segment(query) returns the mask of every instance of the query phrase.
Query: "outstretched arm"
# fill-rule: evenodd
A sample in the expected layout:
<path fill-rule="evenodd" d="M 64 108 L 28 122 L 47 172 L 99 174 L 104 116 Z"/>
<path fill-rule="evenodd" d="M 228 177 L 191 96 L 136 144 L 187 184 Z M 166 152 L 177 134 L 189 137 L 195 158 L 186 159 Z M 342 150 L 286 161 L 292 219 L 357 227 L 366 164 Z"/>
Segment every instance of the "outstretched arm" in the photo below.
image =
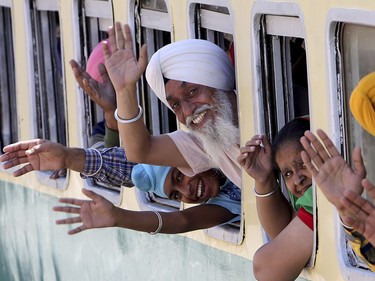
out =
<path fill-rule="evenodd" d="M 350 215 L 339 199 L 343 197 L 344 191 L 350 189 L 356 194 L 360 195 L 363 190 L 361 183 L 361 180 L 365 177 L 366 172 L 360 150 L 359 148 L 354 149 L 353 154 L 354 166 L 354 170 L 347 164 L 325 132 L 319 129 L 316 134 L 320 137 L 321 141 L 310 131 L 305 131 L 305 136 L 301 138 L 301 143 L 303 146 L 305 151 L 301 152 L 301 157 L 307 168 L 312 175 L 321 190 L 326 197 L 338 210 L 343 221 L 347 224 L 347 217 Z"/>
<path fill-rule="evenodd" d="M 255 185 L 254 190 L 258 195 L 271 194 L 268 196 L 256 196 L 258 216 L 263 227 L 267 233 L 271 238 L 275 237 L 288 225 L 292 218 L 292 211 L 290 205 L 282 193 L 280 188 L 278 187 L 276 179 L 274 175 L 271 154 L 271 146 L 266 136 L 262 135 L 255 135 L 251 140 L 247 142 L 245 146 L 240 148 L 240 155 L 237 160 L 248 174 L 255 179 Z"/>
<path fill-rule="evenodd" d="M 83 149 L 75 148 L 68 148 L 60 144 L 48 140 L 37 139 L 33 140 L 23 141 L 6 146 L 3 150 L 5 153 L 0 156 L 0 162 L 4 162 L 3 168 L 8 169 L 24 164 L 26 164 L 14 171 L 13 175 L 17 177 L 25 174 L 31 171 L 37 170 L 44 171 L 58 170 L 66 168 L 81 172 L 84 168 L 85 160 L 85 152 Z"/>
<path fill-rule="evenodd" d="M 139 114 L 138 100 L 136 90 L 136 84 L 139 80 L 146 69 L 147 61 L 147 51 L 146 46 L 142 46 L 138 60 L 136 59 L 133 48 L 133 42 L 130 29 L 126 24 L 123 29 L 119 22 L 116 22 L 115 26 L 109 29 L 109 48 L 105 43 L 103 46 L 106 67 L 110 78 L 116 91 L 118 110 L 118 115 L 121 119 L 128 120 L 132 119 Z M 137 121 L 126 124 L 118 123 L 122 145 L 126 151 L 129 160 L 133 162 L 160 165 L 166 165 L 184 168 L 189 168 L 189 166 L 170 137 L 165 135 L 157 136 L 151 136 L 145 126 L 142 117 Z"/>
<path fill-rule="evenodd" d="M 103 64 L 99 64 L 99 72 L 104 82 L 99 82 L 94 79 L 85 71 L 81 67 L 75 60 L 71 60 L 70 65 L 73 71 L 76 80 L 79 85 L 83 90 L 90 98 L 93 101 L 100 106 L 103 110 L 106 123 L 107 127 L 113 130 L 118 130 L 117 123 L 113 115 L 116 108 L 116 94 L 114 88 L 110 79 L 109 78 L 106 68 Z"/>
<path fill-rule="evenodd" d="M 68 204 L 73 206 L 57 206 L 53 208 L 54 211 L 75 214 L 79 216 L 65 219 L 57 220 L 56 224 L 67 224 L 82 223 L 81 225 L 69 231 L 68 234 L 75 234 L 88 229 L 110 227 L 121 227 L 146 232 L 154 232 L 158 227 L 159 223 L 158 218 L 154 212 L 146 211 L 130 211 L 116 207 L 110 202 L 103 197 L 87 189 L 81 191 L 92 200 L 83 200 L 68 198 L 61 198 L 59 202 Z M 220 206 L 207 204 L 193 207 L 182 211 L 170 212 L 161 212 L 162 224 L 160 232 L 169 234 L 186 232 L 199 229 L 207 228 L 224 223 L 235 217 L 235 215 L 231 213 L 226 209 Z"/>
<path fill-rule="evenodd" d="M 354 192 L 351 190 L 346 190 L 344 193 L 344 197 L 340 200 L 343 205 L 347 209 L 351 212 L 352 216 L 347 219 L 347 223 L 360 233 L 373 245 L 375 245 L 375 206 L 368 200 L 363 197 L 359 194 Z M 362 180 L 362 184 L 370 197 L 374 203 L 375 199 L 375 186 L 370 182 L 366 179 Z"/>

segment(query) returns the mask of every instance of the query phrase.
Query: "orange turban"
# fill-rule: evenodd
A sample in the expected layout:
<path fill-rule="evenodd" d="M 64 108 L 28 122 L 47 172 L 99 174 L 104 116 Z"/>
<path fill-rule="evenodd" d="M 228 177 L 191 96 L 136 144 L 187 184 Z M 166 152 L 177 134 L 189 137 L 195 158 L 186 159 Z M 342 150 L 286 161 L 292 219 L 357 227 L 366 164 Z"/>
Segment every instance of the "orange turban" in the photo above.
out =
<path fill-rule="evenodd" d="M 361 79 L 359 83 L 355 89 L 354 89 L 350 98 L 350 108 L 352 113 L 355 118 L 361 125 L 367 131 L 375 137 L 375 72 L 372 72 Z"/>

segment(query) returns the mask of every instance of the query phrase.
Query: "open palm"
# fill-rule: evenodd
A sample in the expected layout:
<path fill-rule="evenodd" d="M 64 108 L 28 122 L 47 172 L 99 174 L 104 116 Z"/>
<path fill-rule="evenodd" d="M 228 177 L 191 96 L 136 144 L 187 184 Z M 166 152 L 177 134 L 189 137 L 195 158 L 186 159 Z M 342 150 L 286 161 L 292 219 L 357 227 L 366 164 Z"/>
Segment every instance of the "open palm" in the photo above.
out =
<path fill-rule="evenodd" d="M 240 148 L 240 155 L 237 160 L 246 172 L 252 177 L 256 180 L 260 182 L 266 182 L 269 178 L 272 173 L 272 165 L 271 146 L 266 136 L 256 135 L 250 140 L 245 144 L 245 146 Z"/>
<path fill-rule="evenodd" d="M 135 85 L 145 71 L 147 63 L 147 53 L 145 45 L 141 49 L 139 60 L 136 59 L 133 47 L 133 42 L 129 26 L 127 25 L 124 26 L 124 34 L 120 23 L 116 21 L 115 27 L 110 28 L 108 32 L 109 36 L 109 47 L 104 44 L 103 48 L 105 59 L 105 64 L 110 78 L 116 91 L 118 91 L 130 85 Z"/>
<path fill-rule="evenodd" d="M 13 172 L 14 176 L 20 176 L 28 172 L 35 170 L 46 171 L 57 170 L 65 168 L 66 148 L 62 145 L 48 140 L 37 139 L 33 140 L 19 142 L 6 146 L 4 149 L 5 154 L 0 156 L 0 162 L 4 162 L 4 168 L 7 169 L 15 167 L 22 164 L 27 164 Z"/>
<path fill-rule="evenodd" d="M 81 225 L 69 231 L 68 234 L 74 234 L 88 229 L 97 228 L 111 227 L 115 226 L 114 212 L 116 208 L 111 202 L 107 200 L 103 197 L 87 189 L 83 189 L 82 192 L 93 200 L 83 200 L 71 198 L 63 198 L 59 199 L 59 202 L 74 206 L 57 206 L 53 208 L 54 211 L 67 213 L 74 214 L 80 214 L 76 217 L 58 220 L 55 222 L 58 224 L 67 224 L 82 223 Z"/>
<path fill-rule="evenodd" d="M 99 65 L 99 72 L 104 82 L 99 82 L 90 76 L 87 72 L 83 70 L 80 66 L 75 60 L 71 60 L 70 63 L 72 69 L 76 80 L 80 87 L 89 95 L 90 99 L 100 106 L 104 111 L 111 111 L 113 112 L 116 108 L 116 96 L 115 91 L 106 69 L 104 65 L 102 64 Z"/>

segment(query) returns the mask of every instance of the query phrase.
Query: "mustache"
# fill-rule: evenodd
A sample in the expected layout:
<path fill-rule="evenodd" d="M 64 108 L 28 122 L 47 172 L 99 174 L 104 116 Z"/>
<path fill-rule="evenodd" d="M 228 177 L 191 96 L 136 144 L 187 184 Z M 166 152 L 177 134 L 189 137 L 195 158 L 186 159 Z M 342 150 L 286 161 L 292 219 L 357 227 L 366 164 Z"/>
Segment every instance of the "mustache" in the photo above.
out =
<path fill-rule="evenodd" d="M 193 119 L 197 117 L 197 115 L 198 115 L 207 110 L 215 108 L 213 107 L 215 106 L 211 106 L 206 104 L 201 106 L 196 109 L 195 110 L 193 114 L 187 117 L 186 116 L 185 126 L 190 127 L 191 127 L 190 124 L 192 123 Z"/>

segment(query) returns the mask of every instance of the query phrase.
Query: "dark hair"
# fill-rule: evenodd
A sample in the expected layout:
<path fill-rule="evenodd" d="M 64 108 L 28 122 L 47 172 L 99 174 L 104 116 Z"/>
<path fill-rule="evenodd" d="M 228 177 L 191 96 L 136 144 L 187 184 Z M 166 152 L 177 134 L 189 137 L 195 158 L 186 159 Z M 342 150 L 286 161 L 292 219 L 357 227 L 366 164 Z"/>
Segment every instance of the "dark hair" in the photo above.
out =
<path fill-rule="evenodd" d="M 168 84 L 167 83 L 170 79 L 167 78 L 163 76 L 164 85 Z"/>
<path fill-rule="evenodd" d="M 300 143 L 300 139 L 304 134 L 305 131 L 310 130 L 310 122 L 308 118 L 297 118 L 293 120 L 284 125 L 284 127 L 278 132 L 273 141 L 272 146 L 272 152 L 273 160 L 275 159 L 275 155 L 282 145 L 288 142 L 297 144 L 298 145 L 302 146 Z"/>

